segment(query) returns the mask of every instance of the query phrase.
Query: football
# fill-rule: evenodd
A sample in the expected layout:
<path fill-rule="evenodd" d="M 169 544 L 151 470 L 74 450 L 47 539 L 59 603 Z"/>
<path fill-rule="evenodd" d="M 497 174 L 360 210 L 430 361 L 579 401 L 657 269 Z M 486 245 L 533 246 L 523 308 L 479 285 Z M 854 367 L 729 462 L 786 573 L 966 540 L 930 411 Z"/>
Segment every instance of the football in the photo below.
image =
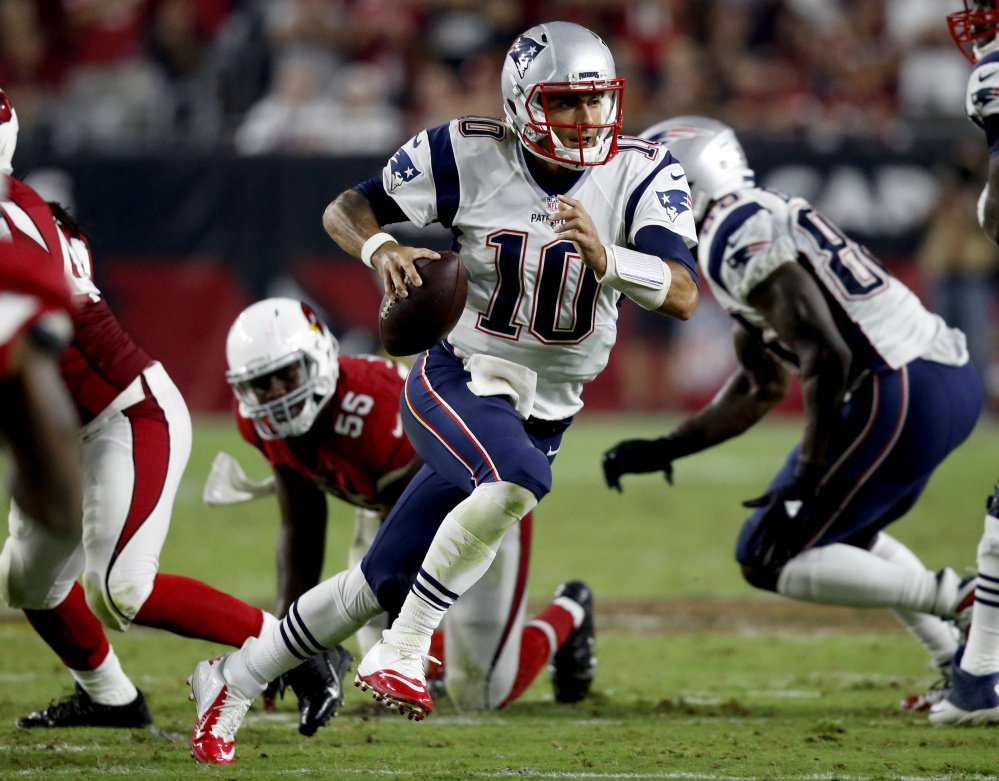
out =
<path fill-rule="evenodd" d="M 415 263 L 423 283 L 420 287 L 408 286 L 408 297 L 398 300 L 386 293 L 383 297 L 379 315 L 379 335 L 387 354 L 394 356 L 408 356 L 424 351 L 443 339 L 456 324 L 463 310 L 467 294 L 467 277 L 466 270 L 458 254 L 452 251 L 440 251 L 440 259 L 420 258 Z"/>

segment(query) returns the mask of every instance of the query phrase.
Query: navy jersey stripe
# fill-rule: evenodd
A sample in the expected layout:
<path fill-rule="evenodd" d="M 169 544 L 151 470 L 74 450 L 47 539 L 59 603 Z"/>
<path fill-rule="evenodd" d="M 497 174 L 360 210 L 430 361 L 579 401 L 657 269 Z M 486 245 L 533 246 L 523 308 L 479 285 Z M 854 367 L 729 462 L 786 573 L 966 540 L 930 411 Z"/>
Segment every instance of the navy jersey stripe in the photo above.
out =
<path fill-rule="evenodd" d="M 451 228 L 459 205 L 460 197 L 460 185 L 455 157 L 450 134 L 449 125 L 445 124 L 431 129 L 427 132 L 431 155 L 432 167 L 436 190 L 438 220 L 445 228 Z"/>
<path fill-rule="evenodd" d="M 625 236 L 630 235 L 634 214 L 640 199 L 658 173 L 668 166 L 678 162 L 667 150 L 664 158 L 661 162 L 636 188 L 629 197 L 626 207 L 625 214 Z"/>
<path fill-rule="evenodd" d="M 724 252 L 731 234 L 743 225 L 745 221 L 757 212 L 763 210 L 762 205 L 755 203 L 748 203 L 734 210 L 727 215 L 715 233 L 711 241 L 708 263 L 708 274 L 722 289 L 731 294 L 722 278 L 721 269 L 724 258 Z"/>
<path fill-rule="evenodd" d="M 353 189 L 361 194 L 369 201 L 376 219 L 379 225 L 385 225 L 408 221 L 408 218 L 393 198 L 386 193 L 382 184 L 381 176 L 377 176 L 356 185 Z"/>
<path fill-rule="evenodd" d="M 687 246 L 682 236 L 662 226 L 649 225 L 640 229 L 635 238 L 635 249 L 641 252 L 653 255 L 680 263 L 687 269 L 695 283 L 699 280 L 695 259 Z"/>

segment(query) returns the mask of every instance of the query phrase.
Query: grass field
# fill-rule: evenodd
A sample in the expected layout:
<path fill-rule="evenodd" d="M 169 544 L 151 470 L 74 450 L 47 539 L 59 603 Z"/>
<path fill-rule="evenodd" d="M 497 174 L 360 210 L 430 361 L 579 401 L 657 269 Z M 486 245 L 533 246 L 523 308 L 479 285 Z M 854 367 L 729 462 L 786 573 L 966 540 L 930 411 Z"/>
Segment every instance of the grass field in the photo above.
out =
<path fill-rule="evenodd" d="M 419 779 L 527 778 L 632 779 L 977 779 L 999 779 L 999 729 L 937 729 L 896 709 L 899 698 L 933 683 L 934 676 L 922 651 L 887 613 L 811 606 L 756 592 L 742 582 L 731 555 L 743 512 L 738 501 L 759 494 L 797 435 L 795 420 L 772 422 L 727 445 L 680 462 L 672 489 L 656 475 L 626 478 L 623 495 L 604 489 L 598 455 L 621 437 L 655 435 L 668 429 L 667 418 L 582 416 L 567 435 L 555 469 L 555 488 L 536 513 L 534 561 L 528 597 L 540 605 L 565 578 L 584 577 L 596 592 L 599 668 L 592 698 L 577 706 L 556 705 L 544 675 L 509 709 L 495 714 L 458 714 L 444 699 L 426 723 L 412 724 L 377 709 L 352 689 L 338 719 L 309 740 L 296 734 L 293 695 L 274 715 L 252 710 L 238 738 L 239 762 L 228 768 L 199 767 L 188 757 L 187 742 L 194 715 L 184 680 L 197 661 L 221 650 L 216 646 L 139 628 L 111 636 L 122 662 L 148 698 L 157 726 L 150 731 L 16 731 L 12 719 L 70 691 L 70 678 L 26 623 L 13 611 L 0 612 L 0 779 L 130 777 L 160 779 L 380 778 Z M 272 499 L 223 510 L 202 507 L 199 493 L 214 454 L 222 448 L 240 457 L 253 477 L 265 474 L 263 461 L 237 440 L 228 421 L 198 419 L 194 448 L 161 564 L 163 571 L 195 576 L 265 607 L 273 603 L 276 508 Z M 999 472 L 999 427 L 988 420 L 933 478 L 920 505 L 891 531 L 922 556 L 929 568 L 973 566 L 985 498 Z M 327 572 L 339 569 L 353 520 L 348 507 L 332 506 Z"/>

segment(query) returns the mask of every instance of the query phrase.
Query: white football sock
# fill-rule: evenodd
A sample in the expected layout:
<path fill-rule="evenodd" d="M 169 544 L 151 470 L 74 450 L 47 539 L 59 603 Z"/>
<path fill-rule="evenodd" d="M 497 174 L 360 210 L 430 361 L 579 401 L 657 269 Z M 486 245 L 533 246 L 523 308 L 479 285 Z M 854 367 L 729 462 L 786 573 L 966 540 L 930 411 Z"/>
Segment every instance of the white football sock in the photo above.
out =
<path fill-rule="evenodd" d="M 918 572 L 897 563 L 885 560 L 864 549 L 838 543 L 807 550 L 790 560 L 784 567 L 778 579 L 777 590 L 782 595 L 816 603 L 868 608 L 878 607 L 938 614 L 945 614 L 956 594 L 957 577 L 942 579 L 939 590 L 936 574 L 928 571 Z"/>
<path fill-rule="evenodd" d="M 124 672 L 113 648 L 109 647 L 108 656 L 93 670 L 78 671 L 70 669 L 73 678 L 95 703 L 112 706 L 127 705 L 137 698 L 137 689 Z"/>
<path fill-rule="evenodd" d="M 487 571 L 506 532 L 517 523 L 538 503 L 530 490 L 509 482 L 481 484 L 445 517 L 433 540 L 414 583 L 393 626 L 385 635 L 387 641 L 398 647 L 424 654 L 428 652 L 432 633 L 439 625 L 448 608 Z"/>
<path fill-rule="evenodd" d="M 930 614 L 898 609 L 891 609 L 894 615 L 928 652 L 936 667 L 947 665 L 957 651 L 960 633 L 954 624 Z M 874 555 L 918 572 L 927 572 L 926 568 L 916 555 L 900 541 L 881 531 L 870 550 Z"/>
<path fill-rule="evenodd" d="M 274 679 L 297 666 L 310 657 L 343 641 L 382 609 L 358 566 L 329 578 L 308 591 L 292 604 L 286 616 L 276 625 L 262 632 L 259 638 L 249 638 L 240 649 L 228 657 L 225 668 L 227 678 L 247 696 L 256 696 Z"/>
<path fill-rule="evenodd" d="M 979 544 L 977 554 L 978 577 L 971 625 L 965 650 L 960 664 L 961 668 L 975 675 L 981 675 L 999 672 L 999 520 L 986 514 L 983 535 Z"/>

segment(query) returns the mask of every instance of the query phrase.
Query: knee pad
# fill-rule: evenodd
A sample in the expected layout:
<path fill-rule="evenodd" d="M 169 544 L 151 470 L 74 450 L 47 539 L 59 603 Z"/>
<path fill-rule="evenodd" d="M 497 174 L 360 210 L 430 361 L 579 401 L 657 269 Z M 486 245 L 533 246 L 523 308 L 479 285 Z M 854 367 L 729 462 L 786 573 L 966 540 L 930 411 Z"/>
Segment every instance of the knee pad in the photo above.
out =
<path fill-rule="evenodd" d="M 533 447 L 525 447 L 518 450 L 516 454 L 516 462 L 512 464 L 504 463 L 500 466 L 501 482 L 514 484 L 528 489 L 535 496 L 535 504 L 552 490 L 552 475 L 551 466 L 546 456 L 540 451 Z"/>
<path fill-rule="evenodd" d="M 87 603 L 91 610 L 106 627 L 122 631 L 126 631 L 152 591 L 156 571 L 154 568 L 150 576 L 142 578 L 125 578 L 117 575 L 113 568 L 111 575 L 106 580 L 103 572 L 85 570 L 82 581 Z"/>
<path fill-rule="evenodd" d="M 743 564 L 741 568 L 742 574 L 747 583 L 759 589 L 776 592 L 778 579 L 780 574 L 780 569 L 768 568 L 751 564 Z"/>
<path fill-rule="evenodd" d="M 19 547 L 16 537 L 8 537 L 0 555 L 0 600 L 10 608 L 19 609 L 42 610 L 54 608 L 66 598 L 73 584 L 72 579 L 66 579 L 64 583 L 53 583 L 43 576 L 39 578 L 37 572 L 25 558 L 24 553 Z M 31 577 L 34 570 L 35 576 Z"/>

